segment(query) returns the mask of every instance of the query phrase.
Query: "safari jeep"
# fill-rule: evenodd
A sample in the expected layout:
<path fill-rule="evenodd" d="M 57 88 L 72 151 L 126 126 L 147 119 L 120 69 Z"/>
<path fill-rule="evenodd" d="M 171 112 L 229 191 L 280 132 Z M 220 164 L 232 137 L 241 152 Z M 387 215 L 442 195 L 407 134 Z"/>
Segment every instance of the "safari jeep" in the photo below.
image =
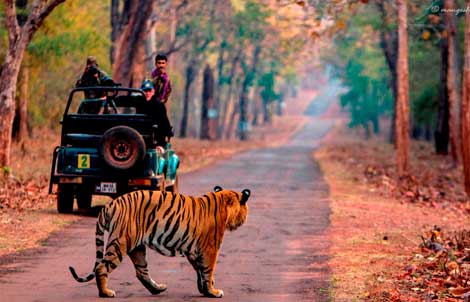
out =
<path fill-rule="evenodd" d="M 157 125 L 145 111 L 145 99 L 142 90 L 116 87 L 75 88 L 70 93 L 62 121 L 61 144 L 54 149 L 52 162 L 49 193 L 57 193 L 57 209 L 59 213 L 72 213 L 75 197 L 79 209 L 90 209 L 93 195 L 106 195 L 114 198 L 125 193 L 140 189 L 162 190 L 177 192 L 178 188 L 177 169 L 179 165 L 179 159 L 168 143 L 164 154 L 156 149 L 156 137 L 159 130 Z M 101 96 L 99 98 L 84 98 L 84 94 Z"/>

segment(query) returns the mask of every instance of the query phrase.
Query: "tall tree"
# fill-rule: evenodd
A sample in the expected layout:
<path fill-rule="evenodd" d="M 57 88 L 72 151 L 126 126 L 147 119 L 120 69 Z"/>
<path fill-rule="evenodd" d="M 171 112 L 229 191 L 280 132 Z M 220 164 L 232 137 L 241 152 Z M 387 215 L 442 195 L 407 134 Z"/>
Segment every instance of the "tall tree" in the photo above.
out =
<path fill-rule="evenodd" d="M 245 71 L 245 76 L 242 83 L 240 98 L 240 111 L 239 128 L 238 126 L 239 132 L 239 136 L 240 140 L 248 140 L 248 124 L 247 113 L 248 91 L 249 87 L 252 86 L 254 81 L 259 58 L 261 50 L 261 46 L 257 44 L 254 48 L 253 53 L 251 65 L 249 69 Z"/>
<path fill-rule="evenodd" d="M 29 67 L 25 63 L 21 69 L 19 80 L 19 95 L 17 115 L 18 123 L 18 130 L 17 134 L 15 138 L 19 141 L 23 141 L 28 135 L 28 118 L 27 120 L 28 112 L 28 98 L 29 76 Z"/>
<path fill-rule="evenodd" d="M 448 68 L 448 39 L 441 39 L 440 44 L 440 55 L 441 59 L 440 78 L 439 96 L 437 112 L 437 120 L 435 132 L 435 149 L 437 154 L 446 155 L 448 154 L 449 135 L 449 106 L 447 89 L 446 82 L 447 84 Z"/>
<path fill-rule="evenodd" d="M 376 4 L 381 14 L 382 24 L 380 30 L 380 43 L 391 75 L 390 82 L 390 87 L 392 88 L 393 98 L 393 109 L 391 129 L 389 139 L 390 142 L 395 144 L 395 128 L 396 110 L 397 88 L 397 62 L 398 40 L 398 34 L 396 29 L 390 20 L 393 20 L 392 14 L 395 14 L 393 7 L 388 1 L 382 0 L 378 0 Z"/>
<path fill-rule="evenodd" d="M 210 66 L 208 65 L 204 68 L 203 78 L 202 101 L 201 123 L 201 127 L 200 138 L 212 140 L 216 139 L 217 118 L 217 114 L 215 101 L 214 96 L 214 81 L 213 72 Z"/>
<path fill-rule="evenodd" d="M 66 0 L 49 0 L 51 1 L 38 0 L 34 1 L 31 6 L 30 12 L 24 25 L 20 26 L 17 19 L 15 1 L 11 0 L 5 0 L 5 21 L 8 34 L 8 48 L 5 59 L 0 72 L 0 167 L 8 167 L 10 164 L 10 151 L 11 145 L 12 127 L 15 110 L 15 102 L 16 86 L 21 64 L 27 47 L 38 28 L 42 25 L 44 21 L 57 6 Z"/>
<path fill-rule="evenodd" d="M 146 39 L 148 22 L 152 12 L 153 1 L 139 0 L 123 0 L 121 5 L 119 0 L 112 0 L 111 5 L 111 23 L 112 27 L 111 38 L 113 44 L 111 48 L 111 53 L 110 55 L 113 68 L 112 74 L 115 81 L 121 83 L 125 86 L 139 85 L 144 72 L 145 37 Z"/>
<path fill-rule="evenodd" d="M 397 83 L 396 125 L 397 168 L 398 168 L 398 176 L 406 176 L 409 172 L 409 91 L 408 68 L 408 50 L 407 15 L 407 0 L 397 0 L 398 26 L 398 38 Z"/>
<path fill-rule="evenodd" d="M 16 135 L 14 133 L 15 139 L 21 141 L 25 139 L 27 135 L 27 123 L 28 121 L 27 116 L 28 98 L 29 76 L 29 69 L 28 65 L 23 62 L 23 66 L 22 66 L 20 71 L 18 83 L 19 89 L 18 108 L 16 111 L 16 116 L 15 118 L 18 122 L 18 127 Z M 19 26 L 23 26 L 27 19 L 27 0 L 16 0 L 17 18 Z"/>
<path fill-rule="evenodd" d="M 462 145 L 462 159 L 464 170 L 464 175 L 465 189 L 468 196 L 470 197 L 470 14 L 467 12 L 466 17 L 465 26 L 464 67 L 462 91 L 462 112 L 461 110 L 462 118 Z M 470 7 L 470 0 L 466 0 L 467 7 Z"/>
<path fill-rule="evenodd" d="M 447 56 L 448 54 L 447 73 L 447 79 L 446 86 L 449 110 L 448 108 L 449 116 L 449 134 L 451 149 L 451 155 L 454 162 L 458 162 L 459 156 L 459 134 L 458 121 L 459 119 L 457 110 L 460 99 L 458 95 L 458 79 L 460 75 L 459 65 L 457 61 L 457 17 L 455 13 L 450 13 L 456 10 L 455 0 L 445 0 L 444 5 L 444 16 L 447 32 L 447 45 L 448 49 Z"/>

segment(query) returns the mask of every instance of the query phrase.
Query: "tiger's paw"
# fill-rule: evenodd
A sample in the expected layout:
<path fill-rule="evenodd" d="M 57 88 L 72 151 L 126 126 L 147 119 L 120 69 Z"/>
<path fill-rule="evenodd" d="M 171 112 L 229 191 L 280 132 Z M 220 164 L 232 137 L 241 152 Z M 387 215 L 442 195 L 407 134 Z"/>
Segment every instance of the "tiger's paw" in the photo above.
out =
<path fill-rule="evenodd" d="M 224 294 L 223 290 L 213 289 L 212 291 L 208 291 L 204 293 L 204 296 L 214 298 L 222 298 Z"/>
<path fill-rule="evenodd" d="M 115 291 L 107 289 L 103 291 L 100 291 L 99 293 L 99 297 L 104 298 L 114 298 L 115 296 Z"/>
<path fill-rule="evenodd" d="M 154 283 L 153 286 L 154 287 L 150 290 L 151 294 L 156 295 L 161 293 L 165 291 L 167 288 L 166 284 L 160 284 Z"/>
<path fill-rule="evenodd" d="M 159 284 L 147 276 L 138 276 L 138 278 L 145 287 L 152 295 L 157 295 L 166 290 L 167 288 L 166 284 Z"/>

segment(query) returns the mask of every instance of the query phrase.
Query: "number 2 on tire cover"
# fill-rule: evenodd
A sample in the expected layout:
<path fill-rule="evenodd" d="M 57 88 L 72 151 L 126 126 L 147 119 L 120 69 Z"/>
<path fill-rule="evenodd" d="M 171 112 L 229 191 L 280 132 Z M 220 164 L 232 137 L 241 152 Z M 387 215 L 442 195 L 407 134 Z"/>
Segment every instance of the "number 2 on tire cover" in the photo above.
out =
<path fill-rule="evenodd" d="M 90 155 L 88 154 L 78 154 L 78 162 L 77 167 L 82 169 L 86 169 L 90 168 Z"/>

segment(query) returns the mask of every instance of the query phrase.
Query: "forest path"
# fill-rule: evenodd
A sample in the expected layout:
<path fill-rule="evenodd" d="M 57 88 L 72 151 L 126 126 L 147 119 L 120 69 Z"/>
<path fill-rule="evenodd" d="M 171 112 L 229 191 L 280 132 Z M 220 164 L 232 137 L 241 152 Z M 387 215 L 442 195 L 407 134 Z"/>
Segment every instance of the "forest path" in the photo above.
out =
<path fill-rule="evenodd" d="M 215 185 L 236 190 L 251 189 L 253 195 L 248 202 L 250 211 L 247 223 L 232 233 L 227 232 L 219 256 L 215 274 L 216 287 L 225 290 L 223 301 L 328 301 L 330 297 L 330 274 L 328 266 L 329 239 L 328 232 L 330 211 L 328 197 L 328 189 L 318 165 L 312 158 L 312 152 L 332 125 L 331 121 L 318 117 L 336 96 L 337 84 L 326 85 L 306 112 L 310 117 L 304 126 L 283 147 L 265 148 L 238 154 L 218 163 L 180 176 L 180 191 L 185 194 L 200 195 L 212 190 Z M 73 265 L 80 275 L 88 274 L 93 265 L 95 256 L 94 237 L 96 217 L 85 217 L 66 229 L 54 235 L 40 248 L 0 258 L 0 296 L 2 301 L 100 301 L 94 280 L 88 283 L 77 283 L 69 273 L 68 266 Z M 185 258 L 167 258 L 149 250 L 149 267 L 154 279 L 168 285 L 168 290 L 156 297 L 151 296 L 135 277 L 133 266 L 128 258 L 110 275 L 110 288 L 116 290 L 116 301 L 207 301 L 197 291 L 196 274 Z"/>

